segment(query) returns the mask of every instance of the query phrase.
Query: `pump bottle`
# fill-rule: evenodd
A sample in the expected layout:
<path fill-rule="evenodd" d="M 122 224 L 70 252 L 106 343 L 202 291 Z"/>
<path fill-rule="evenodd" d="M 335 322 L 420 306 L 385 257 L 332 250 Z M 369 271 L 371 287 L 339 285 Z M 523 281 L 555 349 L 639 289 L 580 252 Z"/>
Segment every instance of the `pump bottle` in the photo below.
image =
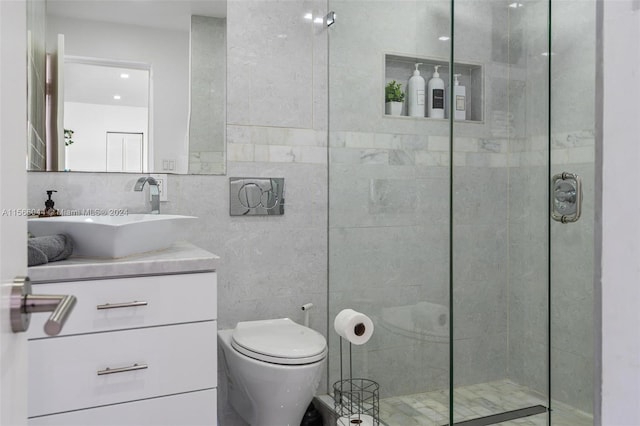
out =
<path fill-rule="evenodd" d="M 439 65 L 434 65 L 434 72 L 432 77 L 429 81 L 427 87 L 427 97 L 428 95 L 427 109 L 428 117 L 435 118 L 445 118 L 445 113 L 444 102 L 445 98 L 444 91 L 444 82 L 440 77 L 438 71 Z"/>
<path fill-rule="evenodd" d="M 454 116 L 455 120 L 466 120 L 466 90 L 465 86 L 460 85 L 458 79 L 462 74 L 454 74 L 455 81 L 454 86 L 454 100 L 455 104 Z"/>
<path fill-rule="evenodd" d="M 46 192 L 48 196 L 48 198 L 45 202 L 45 210 L 39 212 L 39 217 L 48 217 L 57 216 L 61 215 L 59 213 L 54 207 L 55 204 L 51 197 L 52 197 L 53 192 L 58 192 L 55 190 L 47 190 Z"/>
<path fill-rule="evenodd" d="M 408 115 L 414 117 L 425 117 L 425 80 L 420 74 L 418 67 L 423 63 L 416 63 L 412 78 L 409 79 L 407 92 L 409 97 L 408 102 Z"/>

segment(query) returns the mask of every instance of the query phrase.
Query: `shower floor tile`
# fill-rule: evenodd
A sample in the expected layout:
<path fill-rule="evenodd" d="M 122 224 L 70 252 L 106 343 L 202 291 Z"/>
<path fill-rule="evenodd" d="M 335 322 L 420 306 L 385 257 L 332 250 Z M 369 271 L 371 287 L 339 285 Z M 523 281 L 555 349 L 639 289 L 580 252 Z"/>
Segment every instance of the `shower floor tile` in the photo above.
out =
<path fill-rule="evenodd" d="M 456 388 L 454 398 L 455 402 L 454 413 L 456 422 L 518 409 L 535 405 L 546 405 L 546 399 L 536 392 L 507 380 L 472 385 Z M 429 392 L 384 399 L 380 401 L 380 416 L 383 423 L 389 426 L 441 426 L 447 423 L 449 398 L 447 390 Z M 593 426 L 593 418 L 587 414 L 561 403 L 554 402 L 552 417 L 553 426 Z M 508 426 L 547 426 L 547 414 L 541 414 L 498 424 Z"/>

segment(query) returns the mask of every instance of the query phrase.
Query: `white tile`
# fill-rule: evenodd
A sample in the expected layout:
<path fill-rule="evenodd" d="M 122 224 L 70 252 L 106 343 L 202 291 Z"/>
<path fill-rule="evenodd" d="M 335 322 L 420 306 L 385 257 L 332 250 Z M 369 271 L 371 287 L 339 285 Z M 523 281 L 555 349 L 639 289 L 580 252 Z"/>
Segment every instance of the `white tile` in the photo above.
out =
<path fill-rule="evenodd" d="M 373 148 L 382 149 L 398 149 L 402 147 L 401 138 L 399 135 L 379 133 L 375 133 L 373 141 Z"/>
<path fill-rule="evenodd" d="M 449 137 L 441 136 L 429 136 L 428 143 L 428 147 L 429 151 L 444 151 L 448 152 L 450 148 L 450 141 Z"/>
<path fill-rule="evenodd" d="M 459 152 L 478 152 L 478 140 L 474 138 L 469 138 L 455 137 L 453 143 L 454 151 Z"/>
<path fill-rule="evenodd" d="M 595 148 L 587 146 L 585 147 L 578 147 L 570 149 L 568 154 L 570 159 L 568 159 L 570 164 L 585 163 L 594 163 L 595 159 Z"/>
<path fill-rule="evenodd" d="M 348 148 L 374 148 L 374 141 L 375 135 L 374 133 L 354 132 L 346 132 L 345 145 Z"/>
<path fill-rule="evenodd" d="M 251 143 L 251 127 L 243 126 L 231 125 L 227 125 L 227 142 L 239 144 L 244 143 Z"/>
<path fill-rule="evenodd" d="M 250 144 L 227 144 L 227 161 L 249 162 L 254 161 L 254 145 Z"/>
<path fill-rule="evenodd" d="M 448 167 L 449 163 L 449 154 L 444 152 L 419 151 L 415 151 L 415 162 L 418 166 L 422 164 L 429 166 L 439 166 Z"/>
<path fill-rule="evenodd" d="M 327 164 L 327 149 L 324 147 L 302 146 L 304 147 L 300 147 L 300 162 L 304 163 L 317 164 Z"/>
<path fill-rule="evenodd" d="M 462 152 L 454 152 L 453 155 L 453 162 L 454 166 L 465 166 L 467 165 L 466 160 L 466 153 Z"/>
<path fill-rule="evenodd" d="M 292 128 L 288 129 L 287 136 L 286 140 L 284 141 L 286 145 L 297 146 L 316 146 L 317 144 L 316 132 L 311 129 L 298 129 Z"/>
<path fill-rule="evenodd" d="M 555 149 L 551 151 L 551 160 L 552 164 L 562 165 L 563 164 L 569 164 L 569 149 Z"/>
<path fill-rule="evenodd" d="M 282 163 L 299 162 L 301 159 L 300 147 L 283 146 L 275 145 L 269 145 L 269 162 Z"/>
<path fill-rule="evenodd" d="M 257 162 L 269 162 L 269 146 L 267 145 L 254 145 L 254 161 Z"/>

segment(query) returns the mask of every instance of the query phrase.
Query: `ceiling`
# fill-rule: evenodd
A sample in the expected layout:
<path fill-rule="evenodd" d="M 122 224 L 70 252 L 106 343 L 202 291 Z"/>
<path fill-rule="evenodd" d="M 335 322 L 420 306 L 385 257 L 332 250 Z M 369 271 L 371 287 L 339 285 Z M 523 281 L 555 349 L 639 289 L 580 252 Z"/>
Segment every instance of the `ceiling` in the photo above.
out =
<path fill-rule="evenodd" d="M 66 62 L 64 68 L 65 78 L 64 99 L 68 102 L 73 102 L 120 106 L 148 107 L 149 79 L 149 70 L 131 69 L 100 65 Z M 120 100 L 114 99 L 114 95 L 120 95 Z M 129 78 L 122 78 L 120 74 L 126 74 Z"/>
<path fill-rule="evenodd" d="M 81 0 L 46 0 L 48 15 L 60 16 L 97 21 L 118 23 L 168 29 L 188 31 L 190 27 L 190 15 L 198 15 L 214 17 L 226 17 L 226 0 Z"/>

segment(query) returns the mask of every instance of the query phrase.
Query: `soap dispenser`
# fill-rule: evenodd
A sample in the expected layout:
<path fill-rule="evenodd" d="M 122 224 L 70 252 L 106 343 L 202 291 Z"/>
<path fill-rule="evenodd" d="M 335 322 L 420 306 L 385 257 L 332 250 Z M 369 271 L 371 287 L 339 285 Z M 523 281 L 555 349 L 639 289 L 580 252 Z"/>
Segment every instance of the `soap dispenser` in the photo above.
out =
<path fill-rule="evenodd" d="M 458 79 L 462 74 L 454 74 L 455 81 L 454 84 L 454 91 L 455 109 L 454 116 L 455 120 L 466 120 L 466 90 L 465 86 L 460 85 Z"/>
<path fill-rule="evenodd" d="M 427 105 L 428 117 L 435 118 L 445 118 L 444 97 L 444 82 L 440 77 L 438 71 L 439 65 L 434 65 L 434 72 L 432 78 L 428 81 L 427 90 L 428 101 Z"/>
<path fill-rule="evenodd" d="M 51 197 L 53 192 L 58 192 L 55 190 L 47 190 L 46 192 L 48 196 L 48 198 L 45 202 L 45 207 L 44 211 L 41 211 L 39 215 L 41 217 L 45 217 L 60 216 L 59 212 L 54 208 L 55 203 L 54 202 Z"/>
<path fill-rule="evenodd" d="M 418 67 L 423 63 L 416 63 L 414 72 L 408 83 L 408 115 L 414 117 L 425 117 L 425 80 L 420 74 Z"/>

